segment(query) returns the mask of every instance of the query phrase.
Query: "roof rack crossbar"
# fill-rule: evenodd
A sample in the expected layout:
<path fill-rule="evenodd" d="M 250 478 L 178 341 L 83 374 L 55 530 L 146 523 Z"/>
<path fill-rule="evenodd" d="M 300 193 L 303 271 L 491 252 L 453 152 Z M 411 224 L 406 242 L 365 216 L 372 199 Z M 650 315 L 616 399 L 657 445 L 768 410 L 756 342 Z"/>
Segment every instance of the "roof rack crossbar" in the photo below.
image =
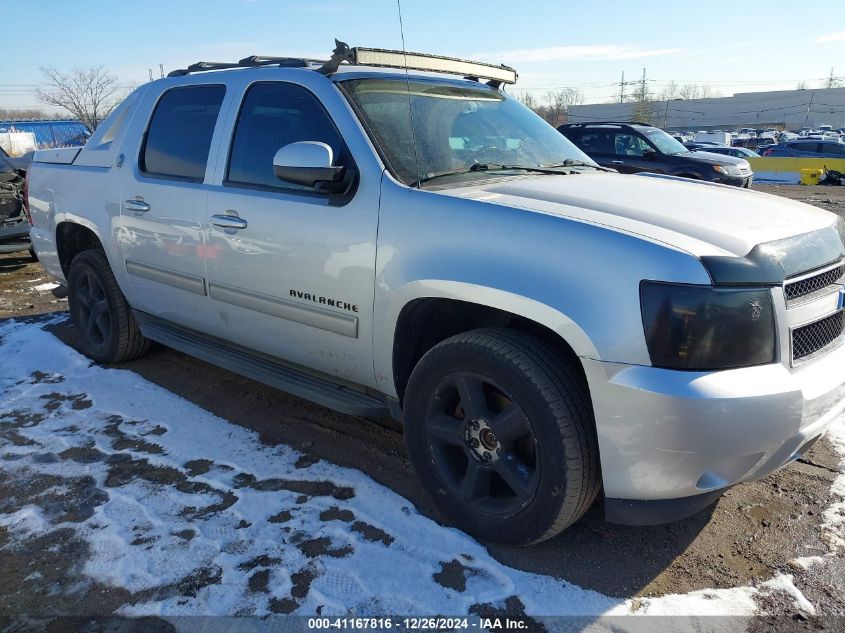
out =
<path fill-rule="evenodd" d="M 518 76 L 515 70 L 508 66 L 435 55 L 394 50 L 358 47 L 350 47 L 345 42 L 335 39 L 335 48 L 329 61 L 294 57 L 274 57 L 253 55 L 242 59 L 236 63 L 222 62 L 198 62 L 183 69 L 171 71 L 167 77 L 176 77 L 198 72 L 239 68 L 252 68 L 264 66 L 301 67 L 320 66 L 314 69 L 325 75 L 330 75 L 338 71 L 342 63 L 357 66 L 403 69 L 427 72 L 434 72 L 458 75 L 474 81 L 486 80 L 489 86 L 498 89 L 504 84 L 515 84 Z"/>

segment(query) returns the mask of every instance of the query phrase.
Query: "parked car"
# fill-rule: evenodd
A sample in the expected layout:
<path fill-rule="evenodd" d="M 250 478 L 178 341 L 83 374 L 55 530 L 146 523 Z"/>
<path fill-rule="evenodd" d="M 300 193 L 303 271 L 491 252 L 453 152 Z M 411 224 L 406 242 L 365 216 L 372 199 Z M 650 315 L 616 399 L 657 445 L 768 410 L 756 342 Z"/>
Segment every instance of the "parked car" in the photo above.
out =
<path fill-rule="evenodd" d="M 731 133 L 718 130 L 717 131 L 705 132 L 700 132 L 695 135 L 694 142 L 711 142 L 713 143 L 730 145 L 732 141 L 732 137 Z"/>
<path fill-rule="evenodd" d="M 841 281 L 845 265 L 845 221 L 824 210 L 778 197 L 665 176 L 619 174 L 602 167 L 500 87 L 517 79 L 511 68 L 396 51 L 351 49 L 340 43 L 329 61 L 254 57 L 232 64 L 198 64 L 137 88 L 104 122 L 84 147 L 38 152 L 28 176 L 33 241 L 46 269 L 67 293 L 79 347 L 97 363 L 125 362 L 146 353 L 151 339 L 346 413 L 401 418 L 410 459 L 443 515 L 482 540 L 523 543 L 546 540 L 580 518 L 602 491 L 609 520 L 643 525 L 681 518 L 708 505 L 732 485 L 765 476 L 802 455 L 841 416 L 845 385 Z M 677 143 L 654 127 L 600 124 L 564 129 L 611 139 L 609 148 L 653 149 L 655 161 L 674 155 Z M 738 164 L 732 157 L 679 157 L 703 173 Z"/>
<path fill-rule="evenodd" d="M 799 157 L 822 158 L 845 158 L 845 144 L 837 142 L 806 139 L 801 139 L 771 146 L 762 151 L 762 155 L 768 157 Z"/>
<path fill-rule="evenodd" d="M 594 122 L 588 123 L 564 124 L 557 129 L 600 165 L 626 173 L 651 172 L 746 187 L 752 183 L 753 173 L 747 161 L 728 156 L 691 152 L 661 129 L 638 123 L 617 123 Z"/>
<path fill-rule="evenodd" d="M 761 156 L 758 153 L 744 147 L 717 145 L 705 145 L 707 146 L 702 146 L 697 150 L 708 152 L 712 154 L 720 154 L 745 159 Z"/>
<path fill-rule="evenodd" d="M 0 147 L 0 253 L 13 253 L 21 251 L 31 251 L 29 236 L 30 225 L 24 209 L 24 196 L 25 174 L 23 167 L 27 162 L 9 157 L 4 150 Z"/>

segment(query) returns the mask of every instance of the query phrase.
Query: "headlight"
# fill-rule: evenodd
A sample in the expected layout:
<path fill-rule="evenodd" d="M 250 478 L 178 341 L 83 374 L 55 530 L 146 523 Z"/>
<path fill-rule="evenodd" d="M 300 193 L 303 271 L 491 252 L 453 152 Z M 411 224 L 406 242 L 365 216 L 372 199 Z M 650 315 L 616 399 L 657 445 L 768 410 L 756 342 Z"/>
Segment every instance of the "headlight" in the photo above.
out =
<path fill-rule="evenodd" d="M 716 370 L 774 363 L 777 359 L 775 321 L 771 291 L 764 289 L 724 289 L 708 286 L 675 284 L 645 281 L 641 285 L 641 306 L 646 341 L 653 366 L 672 369 L 693 370 Z"/>
<path fill-rule="evenodd" d="M 713 165 L 714 170 L 724 175 L 733 176 L 740 176 L 740 171 L 738 167 L 734 165 Z"/>

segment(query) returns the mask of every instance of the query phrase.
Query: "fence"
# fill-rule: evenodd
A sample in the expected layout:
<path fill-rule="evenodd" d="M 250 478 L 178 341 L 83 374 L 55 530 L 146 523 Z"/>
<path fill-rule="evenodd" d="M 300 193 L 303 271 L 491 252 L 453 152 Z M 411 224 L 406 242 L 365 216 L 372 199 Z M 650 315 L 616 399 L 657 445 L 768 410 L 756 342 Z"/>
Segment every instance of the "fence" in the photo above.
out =
<path fill-rule="evenodd" d="M 34 134 L 36 142 L 37 149 L 45 149 L 80 146 L 84 145 L 90 135 L 88 130 L 84 124 L 78 121 L 0 121 L 0 133 L 11 132 L 29 132 Z"/>
<path fill-rule="evenodd" d="M 797 184 L 801 182 L 802 170 L 818 170 L 827 169 L 839 171 L 845 173 L 845 159 L 813 158 L 769 157 L 756 157 L 748 159 L 754 171 L 754 181 L 762 183 Z"/>

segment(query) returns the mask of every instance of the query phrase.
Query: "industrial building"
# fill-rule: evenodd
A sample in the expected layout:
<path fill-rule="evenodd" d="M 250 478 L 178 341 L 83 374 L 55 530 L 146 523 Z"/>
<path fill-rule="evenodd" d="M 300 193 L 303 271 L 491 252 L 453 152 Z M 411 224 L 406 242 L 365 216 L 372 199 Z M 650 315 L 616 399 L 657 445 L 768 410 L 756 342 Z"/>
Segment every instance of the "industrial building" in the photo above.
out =
<path fill-rule="evenodd" d="M 634 102 L 570 106 L 568 122 L 595 121 L 639 121 L 674 130 L 709 130 L 722 129 L 727 131 L 747 127 L 759 128 L 768 127 L 791 130 L 822 125 L 831 125 L 835 128 L 845 127 L 845 88 L 830 88 L 741 93 L 728 97 L 684 100 L 655 101 L 642 104 Z"/>

